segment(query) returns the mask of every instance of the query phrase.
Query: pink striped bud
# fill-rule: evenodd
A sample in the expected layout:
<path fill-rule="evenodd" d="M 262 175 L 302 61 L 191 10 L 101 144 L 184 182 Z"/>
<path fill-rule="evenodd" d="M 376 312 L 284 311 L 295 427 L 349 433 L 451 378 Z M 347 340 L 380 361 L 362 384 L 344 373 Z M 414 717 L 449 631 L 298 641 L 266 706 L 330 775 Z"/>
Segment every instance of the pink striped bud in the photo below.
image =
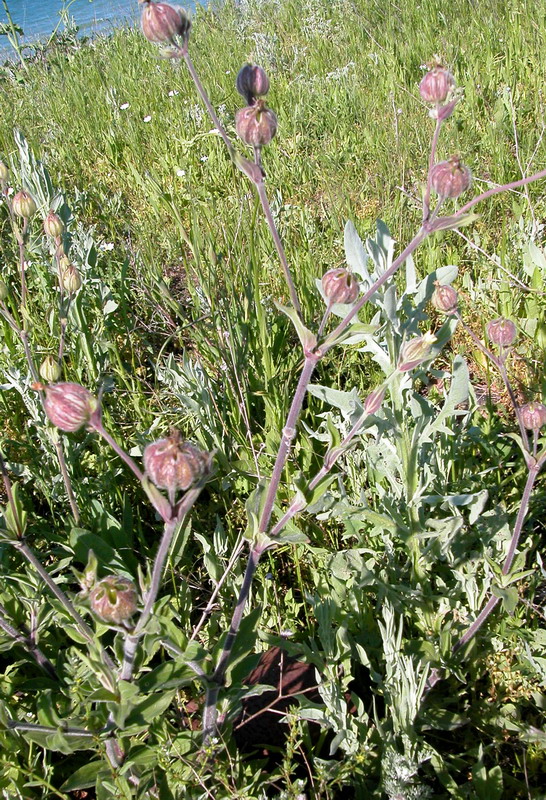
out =
<path fill-rule="evenodd" d="M 423 335 L 416 337 L 404 343 L 401 349 L 399 359 L 398 370 L 404 372 L 413 369 L 423 363 L 429 356 L 436 338 L 430 331 Z"/>
<path fill-rule="evenodd" d="M 253 105 L 237 110 L 235 117 L 235 124 L 237 133 L 241 140 L 248 145 L 255 147 L 261 147 L 270 143 L 276 133 L 278 124 L 276 116 L 274 112 L 266 107 L 263 100 L 259 99 Z"/>
<path fill-rule="evenodd" d="M 538 402 L 531 402 L 521 407 L 519 410 L 523 424 L 528 429 L 537 431 L 546 424 L 546 406 Z"/>
<path fill-rule="evenodd" d="M 208 473 L 210 468 L 210 455 L 202 451 L 190 442 L 182 442 L 179 431 L 173 431 L 169 437 L 159 440 L 148 445 L 144 450 L 143 459 L 146 474 L 155 486 L 173 493 L 179 490 L 185 490 L 196 483 Z"/>
<path fill-rule="evenodd" d="M 450 285 L 442 285 L 438 282 L 434 283 L 436 287 L 431 298 L 432 305 L 439 311 L 449 314 L 456 310 L 458 301 L 458 295 L 456 290 Z"/>
<path fill-rule="evenodd" d="M 457 198 L 470 187 L 472 175 L 469 168 L 465 166 L 457 156 L 452 156 L 449 160 L 440 162 L 433 166 L 430 173 L 431 185 L 435 192 L 442 198 Z"/>
<path fill-rule="evenodd" d="M 351 304 L 355 302 L 358 296 L 360 288 L 358 282 L 353 274 L 348 270 L 343 267 L 327 271 L 322 278 L 322 288 L 327 301 L 331 304 Z"/>
<path fill-rule="evenodd" d="M 73 265 L 69 265 L 62 271 L 62 286 L 67 293 L 71 295 L 76 293 L 81 288 L 82 282 L 81 276 L 77 268 Z"/>
<path fill-rule="evenodd" d="M 237 90 L 246 101 L 249 106 L 253 104 L 256 99 L 267 94 L 270 86 L 268 77 L 263 69 L 257 65 L 247 64 L 242 67 L 237 76 L 236 83 Z"/>
<path fill-rule="evenodd" d="M 37 209 L 36 203 L 33 197 L 28 192 L 21 190 L 14 195 L 12 202 L 13 213 L 24 219 L 30 219 L 35 213 Z"/>
<path fill-rule="evenodd" d="M 436 65 L 423 77 L 419 85 L 419 91 L 422 98 L 426 103 L 443 103 L 447 98 L 452 89 L 455 87 L 455 80 L 452 74 L 444 67 L 440 65 Z"/>
<path fill-rule="evenodd" d="M 34 388 L 45 391 L 44 408 L 49 421 L 61 430 L 67 432 L 75 432 L 88 423 L 97 406 L 97 400 L 88 390 L 78 384 L 61 382 L 52 384 L 45 387 L 41 384 L 34 384 Z"/>
<path fill-rule="evenodd" d="M 513 344 L 517 337 L 517 331 L 515 323 L 511 320 L 501 317 L 486 324 L 486 332 L 489 339 L 492 343 L 503 347 L 507 347 Z"/>
<path fill-rule="evenodd" d="M 110 575 L 98 582 L 90 593 L 90 605 L 94 613 L 104 622 L 120 624 L 134 615 L 137 609 L 138 596 L 134 583 L 126 577 Z"/>
<path fill-rule="evenodd" d="M 152 2 L 152 0 L 139 0 L 143 5 L 141 16 L 141 27 L 146 38 L 151 42 L 161 44 L 176 44 L 176 40 L 179 36 L 187 43 L 191 26 L 190 18 L 184 9 L 161 2 Z"/>
<path fill-rule="evenodd" d="M 383 387 L 379 387 L 371 392 L 367 397 L 364 403 L 364 410 L 366 414 L 371 415 L 376 414 L 381 408 L 385 395 L 385 390 Z"/>
<path fill-rule="evenodd" d="M 44 231 L 46 235 L 55 238 L 59 237 L 62 233 L 64 229 L 64 224 L 58 215 L 52 210 L 50 210 L 44 221 Z"/>

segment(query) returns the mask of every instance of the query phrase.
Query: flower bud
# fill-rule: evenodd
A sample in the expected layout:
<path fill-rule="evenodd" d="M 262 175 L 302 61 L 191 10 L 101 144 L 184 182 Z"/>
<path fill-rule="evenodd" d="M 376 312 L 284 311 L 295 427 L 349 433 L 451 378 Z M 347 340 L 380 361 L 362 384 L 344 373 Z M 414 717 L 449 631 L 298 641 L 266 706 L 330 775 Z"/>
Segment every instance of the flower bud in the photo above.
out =
<path fill-rule="evenodd" d="M 237 76 L 236 83 L 237 90 L 245 99 L 248 105 L 252 105 L 257 98 L 267 94 L 270 86 L 268 77 L 263 69 L 256 65 L 247 64 L 242 67 Z"/>
<path fill-rule="evenodd" d="M 69 265 L 62 273 L 62 285 L 65 291 L 69 294 L 75 294 L 80 288 L 82 284 L 80 273 L 74 265 Z"/>
<path fill-rule="evenodd" d="M 35 384 L 35 388 L 45 390 L 44 408 L 49 421 L 61 430 L 67 432 L 75 432 L 88 423 L 97 406 L 97 400 L 88 390 L 78 384 L 60 382 L 44 387 L 39 384 Z"/>
<path fill-rule="evenodd" d="M 441 285 L 438 281 L 435 284 L 436 287 L 431 298 L 432 305 L 439 311 L 449 314 L 455 311 L 457 307 L 458 299 L 457 291 L 451 285 Z"/>
<path fill-rule="evenodd" d="M 4 301 L 7 299 L 9 292 L 7 284 L 4 281 L 0 280 L 0 301 Z"/>
<path fill-rule="evenodd" d="M 423 335 L 416 337 L 404 343 L 401 349 L 399 358 L 398 371 L 403 372 L 408 371 L 418 366 L 426 360 L 429 356 L 436 338 L 430 331 Z"/>
<path fill-rule="evenodd" d="M 91 591 L 89 596 L 91 608 L 96 615 L 104 622 L 120 624 L 134 615 L 137 609 L 137 603 L 138 597 L 135 584 L 127 578 L 120 576 L 110 575 L 98 582 Z"/>
<path fill-rule="evenodd" d="M 52 210 L 50 210 L 44 221 L 44 231 L 46 235 L 55 238 L 59 237 L 62 233 L 64 229 L 64 224 L 58 215 Z"/>
<path fill-rule="evenodd" d="M 7 166 L 1 161 L 0 162 L 0 184 L 4 185 L 7 184 L 9 176 L 9 171 Z"/>
<path fill-rule="evenodd" d="M 546 406 L 538 402 L 531 402 L 521 407 L 519 410 L 524 427 L 530 430 L 538 430 L 546 424 Z"/>
<path fill-rule="evenodd" d="M 422 99 L 427 103 L 443 103 L 446 99 L 451 91 L 455 86 L 455 80 L 452 74 L 444 67 L 440 65 L 435 65 L 422 79 L 419 85 L 419 91 Z"/>
<path fill-rule="evenodd" d="M 385 395 L 385 388 L 379 387 L 371 392 L 367 397 L 364 403 L 364 412 L 368 415 L 376 414 L 381 408 Z"/>
<path fill-rule="evenodd" d="M 37 209 L 36 203 L 32 196 L 28 192 L 21 190 L 14 195 L 12 202 L 13 213 L 25 219 L 29 219 L 33 216 Z"/>
<path fill-rule="evenodd" d="M 141 19 L 141 25 L 144 35 L 150 42 L 162 44 L 169 43 L 176 44 L 176 37 L 181 37 L 187 42 L 191 25 L 190 18 L 182 8 L 173 6 L 167 3 L 159 2 L 153 2 L 149 0 L 140 0 L 143 4 Z"/>
<path fill-rule="evenodd" d="M 145 472 L 155 486 L 161 489 L 166 489 L 173 493 L 180 489 L 185 490 L 198 481 L 208 473 L 210 464 L 210 456 L 189 442 L 182 442 L 179 431 L 173 431 L 170 436 L 152 443 L 145 448 L 143 458 Z"/>
<path fill-rule="evenodd" d="M 48 383 L 54 383 L 59 380 L 61 374 L 61 370 L 56 359 L 51 355 L 47 355 L 39 369 L 39 373 L 41 378 Z"/>
<path fill-rule="evenodd" d="M 471 170 L 462 163 L 458 156 L 452 156 L 449 160 L 440 162 L 433 166 L 430 173 L 431 185 L 435 192 L 442 198 L 456 198 L 469 188 L 471 181 Z"/>
<path fill-rule="evenodd" d="M 517 337 L 517 331 L 515 323 L 511 320 L 507 319 L 501 317 L 501 318 L 488 322 L 486 326 L 486 332 L 489 339 L 492 343 L 503 347 L 507 347 L 513 344 Z"/>
<path fill-rule="evenodd" d="M 329 304 L 350 304 L 354 303 L 358 296 L 360 288 L 358 282 L 353 274 L 345 268 L 338 268 L 329 271 L 324 274 L 322 278 L 322 288 L 325 296 Z"/>
<path fill-rule="evenodd" d="M 253 105 L 238 110 L 235 116 L 235 123 L 238 136 L 248 145 L 255 147 L 259 147 L 269 144 L 275 135 L 277 130 L 277 117 L 273 111 L 265 107 L 264 101 L 260 99 Z"/>

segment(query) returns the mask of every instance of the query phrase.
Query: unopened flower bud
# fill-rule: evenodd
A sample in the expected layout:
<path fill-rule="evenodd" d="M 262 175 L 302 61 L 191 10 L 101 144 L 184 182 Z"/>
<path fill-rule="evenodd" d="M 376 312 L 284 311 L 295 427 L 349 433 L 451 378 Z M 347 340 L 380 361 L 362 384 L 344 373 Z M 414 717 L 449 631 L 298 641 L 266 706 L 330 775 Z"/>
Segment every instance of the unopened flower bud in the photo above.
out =
<path fill-rule="evenodd" d="M 422 98 L 426 103 L 443 103 L 446 99 L 451 91 L 455 86 L 455 80 L 452 74 L 443 66 L 437 65 L 426 74 L 422 79 L 419 85 L 419 91 Z"/>
<path fill-rule="evenodd" d="M 88 423 L 97 406 L 97 400 L 88 390 L 78 384 L 60 382 L 45 387 L 37 383 L 34 387 L 45 390 L 44 408 L 49 421 L 61 430 L 67 432 L 75 432 Z"/>
<path fill-rule="evenodd" d="M 441 285 L 437 281 L 435 285 L 436 287 L 431 298 L 432 305 L 439 311 L 449 314 L 456 310 L 458 301 L 458 295 L 456 290 L 450 285 Z"/>
<path fill-rule="evenodd" d="M 7 182 L 9 177 L 9 171 L 7 166 L 1 161 L 0 162 L 0 184 L 4 185 L 8 183 Z"/>
<path fill-rule="evenodd" d="M 7 284 L 4 281 L 0 280 L 0 301 L 4 301 L 7 299 L 9 292 Z"/>
<path fill-rule="evenodd" d="M 270 86 L 268 77 L 263 69 L 257 65 L 247 64 L 242 67 L 237 76 L 236 83 L 237 90 L 245 99 L 248 105 L 252 105 L 256 98 L 267 94 Z"/>
<path fill-rule="evenodd" d="M 348 270 L 344 268 L 331 269 L 322 276 L 322 289 L 329 304 L 353 304 L 359 295 L 359 285 L 354 275 Z"/>
<path fill-rule="evenodd" d="M 385 388 L 381 387 L 372 391 L 367 397 L 364 403 L 364 412 L 369 415 L 376 414 L 381 408 L 385 395 Z"/>
<path fill-rule="evenodd" d="M 150 42 L 162 44 L 169 43 L 176 44 L 176 37 L 182 37 L 186 42 L 189 36 L 191 21 L 184 9 L 161 2 L 153 2 L 149 0 L 139 0 L 143 5 L 141 17 L 141 25 L 144 35 Z"/>
<path fill-rule="evenodd" d="M 520 410 L 521 419 L 525 427 L 530 430 L 538 430 L 546 424 L 546 406 L 538 402 L 531 402 L 521 407 Z"/>
<path fill-rule="evenodd" d="M 82 284 L 80 273 L 74 265 L 69 265 L 62 273 L 62 284 L 65 291 L 69 294 L 74 294 L 79 290 Z"/>
<path fill-rule="evenodd" d="M 51 355 L 47 355 L 39 369 L 39 373 L 41 378 L 48 383 L 54 383 L 59 380 L 61 374 L 61 370 L 56 359 Z"/>
<path fill-rule="evenodd" d="M 456 198 L 469 188 L 471 181 L 471 172 L 469 168 L 465 166 L 457 156 L 452 156 L 449 160 L 440 162 L 436 164 L 432 167 L 430 175 L 432 188 L 442 198 Z"/>
<path fill-rule="evenodd" d="M 257 100 L 255 104 L 238 110 L 235 117 L 236 130 L 239 137 L 248 145 L 255 147 L 260 147 L 269 144 L 275 135 L 277 130 L 277 118 L 274 112 L 266 107 L 263 100 Z"/>
<path fill-rule="evenodd" d="M 488 322 L 486 326 L 486 332 L 489 339 L 492 343 L 503 347 L 507 347 L 513 344 L 517 337 L 517 331 L 515 323 L 511 320 L 501 317 L 501 318 Z"/>
<path fill-rule="evenodd" d="M 35 213 L 37 209 L 36 203 L 32 196 L 28 192 L 21 190 L 14 195 L 12 202 L 13 213 L 25 219 L 30 219 Z"/>
<path fill-rule="evenodd" d="M 210 465 L 210 456 L 202 451 L 190 442 L 182 442 L 179 431 L 173 431 L 169 437 L 159 440 L 148 445 L 144 450 L 143 459 L 146 474 L 155 486 L 173 493 L 179 490 L 185 490 L 197 482 L 208 473 Z"/>
<path fill-rule="evenodd" d="M 59 237 L 62 233 L 64 229 L 64 224 L 58 215 L 52 210 L 50 210 L 44 221 L 44 231 L 46 235 L 55 238 Z"/>
<path fill-rule="evenodd" d="M 404 343 L 401 349 L 399 359 L 398 370 L 402 372 L 408 371 L 418 366 L 426 360 L 429 356 L 436 338 L 430 331 L 423 335 L 416 337 Z"/>
<path fill-rule="evenodd" d="M 132 617 L 136 613 L 138 597 L 135 584 L 126 577 L 110 575 L 98 582 L 91 591 L 89 596 L 91 608 L 96 615 L 104 622 L 120 624 Z"/>

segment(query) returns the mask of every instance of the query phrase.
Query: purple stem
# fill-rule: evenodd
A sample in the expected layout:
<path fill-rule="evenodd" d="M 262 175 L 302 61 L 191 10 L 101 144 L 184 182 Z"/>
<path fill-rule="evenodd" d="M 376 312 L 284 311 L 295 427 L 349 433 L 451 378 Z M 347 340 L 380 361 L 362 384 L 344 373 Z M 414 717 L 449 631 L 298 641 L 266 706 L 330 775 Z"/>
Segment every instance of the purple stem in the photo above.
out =
<path fill-rule="evenodd" d="M 439 136 L 443 120 L 438 118 L 437 117 L 435 129 L 431 145 L 428 168 L 427 182 L 425 194 L 423 202 L 423 224 L 428 220 L 430 213 L 431 178 L 431 172 L 435 162 L 436 153 Z"/>
<path fill-rule="evenodd" d="M 504 191 L 508 191 L 531 183 L 546 177 L 546 168 L 528 177 L 493 188 L 482 193 L 474 198 L 462 207 L 454 216 L 461 216 L 463 215 L 481 201 L 489 197 Z"/>
<path fill-rule="evenodd" d="M 283 246 L 271 212 L 261 172 L 261 157 L 257 157 L 255 149 L 256 164 L 260 169 L 260 178 L 252 178 L 246 173 L 255 185 L 281 264 L 287 284 L 292 304 L 301 318 L 301 306 L 298 299 L 291 273 Z M 226 131 L 222 125 L 214 109 L 202 84 L 187 49 L 183 47 L 181 54 L 199 94 L 213 122 L 224 142 L 232 159 L 236 161 L 236 151 Z"/>
<path fill-rule="evenodd" d="M 263 179 L 259 181 L 253 181 L 257 191 L 278 255 L 281 262 L 291 301 L 300 319 L 302 318 L 302 312 L 300 303 L 297 294 L 282 242 L 272 215 Z"/>
<path fill-rule="evenodd" d="M 484 345 L 476 334 L 466 324 L 462 318 L 457 308 L 453 313 L 457 319 L 479 349 L 491 362 L 498 370 L 501 376 L 513 406 L 518 424 L 522 441 L 525 449 L 529 454 L 529 445 L 527 433 L 522 421 L 516 396 L 510 383 L 503 360 L 497 357 Z"/>
<path fill-rule="evenodd" d="M 528 508 L 532 491 L 535 481 L 546 458 L 545 456 L 530 467 L 515 525 L 508 553 L 502 569 L 502 574 L 507 575 L 511 568 L 513 562 Z M 454 654 L 470 641 L 484 623 L 498 603 L 500 598 L 492 595 L 474 622 L 453 646 L 452 653 Z"/>
<path fill-rule="evenodd" d="M 138 643 L 143 634 L 143 630 L 151 615 L 159 590 L 166 560 L 168 556 L 174 534 L 179 526 L 183 525 L 188 514 L 198 497 L 202 489 L 202 484 L 193 489 L 188 490 L 180 504 L 176 518 L 165 523 L 163 536 L 155 558 L 150 587 L 146 595 L 145 605 L 133 630 L 125 639 L 123 664 L 120 676 L 121 680 L 130 681 L 133 674 L 135 653 Z"/>
<path fill-rule="evenodd" d="M 258 546 L 254 545 L 250 551 L 243 582 L 233 614 L 221 655 L 206 692 L 205 706 L 203 718 L 203 740 L 206 745 L 216 731 L 218 711 L 217 704 L 219 690 L 223 683 L 235 641 L 241 624 L 252 583 L 263 549 Z"/>
<path fill-rule="evenodd" d="M 282 434 L 281 440 L 259 523 L 259 531 L 266 532 L 269 524 L 275 500 L 284 467 L 290 451 L 292 441 L 296 432 L 296 427 L 310 380 L 320 356 L 313 353 L 307 353 L 305 359 L 303 367 Z"/>

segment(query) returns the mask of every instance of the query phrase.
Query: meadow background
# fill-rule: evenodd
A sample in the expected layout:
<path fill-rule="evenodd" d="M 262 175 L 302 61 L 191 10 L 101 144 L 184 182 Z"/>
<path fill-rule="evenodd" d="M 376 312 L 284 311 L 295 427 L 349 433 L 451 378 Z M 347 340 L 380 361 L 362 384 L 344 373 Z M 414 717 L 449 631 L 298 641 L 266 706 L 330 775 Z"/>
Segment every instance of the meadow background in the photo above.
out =
<path fill-rule="evenodd" d="M 122 28 L 84 43 L 70 30 L 19 64 L 15 60 L 0 67 L 0 153 L 4 161 L 19 158 L 13 131 L 20 131 L 69 204 L 86 300 L 74 306 L 65 377 L 95 389 L 106 376 L 105 418 L 133 456 L 175 424 L 205 449 L 216 449 L 217 471 L 194 515 L 190 536 L 172 561 L 165 591 L 178 616 L 203 607 L 246 523 L 244 504 L 260 474 L 268 474 L 301 360 L 293 331 L 272 302 L 288 300 L 274 249 L 248 183 L 235 171 L 183 68 L 160 59 L 138 31 Z M 398 243 L 406 243 L 420 223 L 420 200 L 433 126 L 416 90 L 427 63 L 437 53 L 453 72 L 465 95 L 440 142 L 439 158 L 458 152 L 472 170 L 477 192 L 544 167 L 546 153 L 544 112 L 546 4 L 522 0 L 438 1 L 313 0 L 229 1 L 195 11 L 191 54 L 225 127 L 234 135 L 234 115 L 241 102 L 233 85 L 245 60 L 263 65 L 272 81 L 268 101 L 279 117 L 279 134 L 264 154 L 268 192 L 308 319 L 320 319 L 322 302 L 314 282 L 327 270 L 344 264 L 343 229 L 348 218 L 365 238 L 382 218 Z M 442 758 L 422 757 L 419 778 L 411 775 L 398 795 L 380 765 L 385 735 L 377 726 L 352 754 L 313 753 L 313 743 L 291 727 L 291 751 L 272 767 L 262 759 L 247 760 L 228 746 L 212 765 L 199 759 L 197 746 L 173 733 L 196 693 L 184 686 L 150 741 L 143 738 L 164 797 L 422 797 L 501 798 L 546 796 L 544 574 L 539 557 L 545 506 L 543 479 L 539 479 L 526 529 L 527 573 L 514 615 L 498 614 L 446 683 L 439 685 L 417 732 Z M 91 541 L 108 564 L 122 537 L 125 549 L 150 556 L 158 543 L 153 514 L 143 506 L 140 489 L 102 444 L 75 435 L 70 459 L 85 520 L 78 529 L 68 525 L 62 487 L 28 419 L 28 398 L 17 387 L 24 363 L 6 327 L 1 355 L 3 451 L 21 486 L 36 549 L 69 589 L 72 565 L 83 568 Z M 502 194 L 480 208 L 480 219 L 469 228 L 429 238 L 415 257 L 419 276 L 445 265 L 457 265 L 466 322 L 481 337 L 485 321 L 504 314 L 517 321 L 519 336 L 513 368 L 522 398 L 544 397 L 546 259 L 542 252 L 546 186 L 538 182 L 526 191 Z M 256 590 L 261 616 L 253 646 L 258 650 L 283 638 L 327 653 L 326 628 L 340 626 L 353 600 L 345 596 L 331 620 L 320 617 L 333 561 L 341 585 L 351 578 L 345 551 L 361 548 L 393 592 L 389 600 L 404 618 L 404 641 L 411 655 L 426 653 L 426 640 L 441 633 L 424 629 L 415 588 L 395 590 L 407 578 L 389 558 L 379 529 L 323 512 L 300 521 L 312 545 L 286 545 L 264 559 Z M 448 468 L 455 488 L 477 494 L 487 485 L 489 517 L 503 520 L 515 511 L 526 475 L 515 445 L 505 434 L 515 427 L 506 399 L 471 340 L 458 331 L 450 347 L 466 357 L 480 406 Z M 0 785 L 4 798 L 93 797 L 91 786 L 69 780 L 89 757 L 84 753 L 68 756 L 4 734 Z M 365 354 L 346 348 L 323 359 L 314 382 L 365 396 L 378 379 L 378 366 Z M 6 639 L 0 658 L 5 671 L 0 691 L 7 704 L 15 698 L 33 716 L 37 693 L 55 699 L 55 690 L 24 665 L 13 667 L 13 651 Z M 37 361 L 56 349 L 52 305 L 37 257 L 32 264 L 29 303 Z M 20 573 L 16 555 L 0 543 L 0 564 L 14 617 L 36 607 L 37 584 Z M 324 407 L 310 398 L 292 470 L 310 471 L 318 462 L 321 442 L 313 435 Z M 5 281 L 16 273 L 16 251 L 5 213 L 0 221 L 0 263 Z M 224 629 L 240 574 L 236 569 L 217 615 L 203 634 L 206 646 Z M 336 496 L 355 506 L 365 483 L 363 462 L 349 464 L 349 485 Z M 363 701 L 388 720 L 397 695 L 370 698 L 369 678 L 352 676 L 366 686 Z M 495 550 L 489 526 L 477 529 L 471 546 L 481 561 Z M 366 627 L 372 631 L 379 606 L 360 597 Z M 61 633 L 43 636 L 52 649 L 67 647 Z M 104 797 L 132 796 L 121 780 Z M 377 665 L 382 659 L 379 632 L 377 638 Z"/>

